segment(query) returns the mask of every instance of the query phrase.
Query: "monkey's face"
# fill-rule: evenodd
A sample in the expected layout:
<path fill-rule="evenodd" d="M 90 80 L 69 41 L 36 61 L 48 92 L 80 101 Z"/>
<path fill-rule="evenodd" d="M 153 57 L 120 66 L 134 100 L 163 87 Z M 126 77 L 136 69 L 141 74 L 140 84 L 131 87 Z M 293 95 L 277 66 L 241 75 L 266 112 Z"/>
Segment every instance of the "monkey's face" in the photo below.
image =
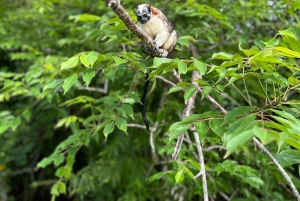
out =
<path fill-rule="evenodd" d="M 144 5 L 139 5 L 137 10 L 135 11 L 134 12 L 137 17 L 138 21 L 142 24 L 143 24 L 147 23 L 150 19 L 152 14 L 151 11 L 151 9 L 149 5 L 146 5 L 142 4 Z"/>

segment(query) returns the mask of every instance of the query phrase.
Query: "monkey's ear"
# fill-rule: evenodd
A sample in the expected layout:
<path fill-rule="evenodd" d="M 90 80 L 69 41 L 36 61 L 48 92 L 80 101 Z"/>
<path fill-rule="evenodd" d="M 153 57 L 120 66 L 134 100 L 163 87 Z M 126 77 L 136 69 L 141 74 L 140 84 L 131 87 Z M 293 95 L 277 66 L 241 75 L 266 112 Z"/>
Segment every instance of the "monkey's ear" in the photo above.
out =
<path fill-rule="evenodd" d="M 151 9 L 151 5 L 149 5 L 148 10 L 150 13 Z"/>
<path fill-rule="evenodd" d="M 158 10 L 154 7 L 149 7 L 151 10 L 152 14 L 156 15 L 157 13 L 158 15 Z"/>

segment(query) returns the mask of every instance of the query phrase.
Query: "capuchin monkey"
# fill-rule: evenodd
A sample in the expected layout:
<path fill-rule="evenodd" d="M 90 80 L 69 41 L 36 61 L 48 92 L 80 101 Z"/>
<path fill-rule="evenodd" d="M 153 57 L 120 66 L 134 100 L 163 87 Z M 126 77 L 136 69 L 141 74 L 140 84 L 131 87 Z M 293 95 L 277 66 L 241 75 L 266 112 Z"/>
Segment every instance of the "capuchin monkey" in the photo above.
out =
<path fill-rule="evenodd" d="M 137 11 L 134 11 L 138 21 L 137 24 L 144 32 L 146 35 L 152 39 L 156 49 L 163 51 L 162 57 L 167 57 L 173 50 L 177 43 L 177 35 L 172 24 L 162 12 L 158 9 L 148 4 L 142 4 L 138 6 Z M 147 94 L 149 90 L 149 86 L 148 73 L 146 73 L 146 79 L 144 87 L 144 91 L 143 95 L 141 99 L 142 105 L 141 111 L 143 120 L 146 126 L 147 130 L 149 130 L 149 123 L 146 114 L 146 100 Z"/>

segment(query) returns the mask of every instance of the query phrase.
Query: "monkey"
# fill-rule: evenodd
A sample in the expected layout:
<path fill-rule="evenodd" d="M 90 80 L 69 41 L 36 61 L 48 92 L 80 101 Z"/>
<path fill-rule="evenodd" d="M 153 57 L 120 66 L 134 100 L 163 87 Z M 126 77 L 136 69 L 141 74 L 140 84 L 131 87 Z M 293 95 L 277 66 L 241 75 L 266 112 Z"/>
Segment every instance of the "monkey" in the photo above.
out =
<path fill-rule="evenodd" d="M 162 49 L 163 53 L 162 57 L 167 57 L 168 54 L 173 50 L 177 43 L 177 34 L 172 24 L 171 23 L 163 13 L 158 9 L 148 4 L 140 4 L 142 5 L 138 5 L 138 9 L 134 12 L 137 17 L 138 22 L 137 23 L 138 26 L 143 30 L 146 35 L 152 39 L 156 49 Z"/>
<path fill-rule="evenodd" d="M 167 57 L 172 51 L 175 47 L 177 43 L 177 34 L 172 24 L 162 12 L 158 9 L 148 4 L 140 4 L 134 13 L 137 17 L 137 24 L 143 31 L 147 36 L 151 38 L 153 42 L 156 49 L 163 51 L 162 57 Z M 142 105 L 141 106 L 141 111 L 143 120 L 146 127 L 149 131 L 149 123 L 146 114 L 146 102 L 147 94 L 149 90 L 149 84 L 148 73 L 146 73 L 145 83 L 144 86 L 144 91 L 141 100 Z"/>

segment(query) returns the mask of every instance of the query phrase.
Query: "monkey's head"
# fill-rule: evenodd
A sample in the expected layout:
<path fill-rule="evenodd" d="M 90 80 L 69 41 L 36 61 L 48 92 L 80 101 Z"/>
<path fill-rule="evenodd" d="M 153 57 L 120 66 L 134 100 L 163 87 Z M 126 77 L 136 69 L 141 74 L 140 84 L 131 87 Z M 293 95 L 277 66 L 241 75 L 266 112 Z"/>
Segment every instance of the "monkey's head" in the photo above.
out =
<path fill-rule="evenodd" d="M 152 13 L 151 6 L 147 4 L 141 4 L 141 6 L 140 4 L 135 12 L 134 10 L 135 15 L 137 16 L 138 22 L 141 22 L 139 23 L 143 24 L 147 23 L 150 19 L 152 15 Z"/>

